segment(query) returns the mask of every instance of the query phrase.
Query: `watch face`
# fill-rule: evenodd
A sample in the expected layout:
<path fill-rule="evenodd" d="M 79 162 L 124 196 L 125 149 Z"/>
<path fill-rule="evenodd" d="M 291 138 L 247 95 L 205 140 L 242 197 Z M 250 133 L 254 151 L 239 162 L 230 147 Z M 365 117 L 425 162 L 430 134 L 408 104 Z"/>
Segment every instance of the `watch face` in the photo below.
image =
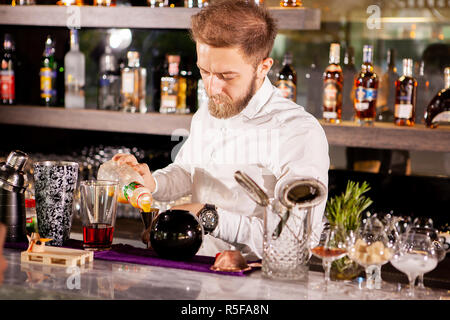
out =
<path fill-rule="evenodd" d="M 204 213 L 203 211 L 201 218 L 202 224 L 205 230 L 206 231 L 210 231 L 214 230 L 217 225 L 218 221 L 217 217 L 217 213 L 213 211 L 205 211 Z"/>

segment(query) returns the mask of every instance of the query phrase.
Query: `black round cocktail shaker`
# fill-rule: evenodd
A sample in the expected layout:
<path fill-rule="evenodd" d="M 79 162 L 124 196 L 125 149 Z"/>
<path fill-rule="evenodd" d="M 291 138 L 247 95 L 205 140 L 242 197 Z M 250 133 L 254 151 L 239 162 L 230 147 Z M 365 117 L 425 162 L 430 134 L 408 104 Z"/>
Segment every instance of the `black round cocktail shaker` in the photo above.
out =
<path fill-rule="evenodd" d="M 23 169 L 28 159 L 28 154 L 17 150 L 10 153 L 5 162 L 0 162 L 0 221 L 7 226 L 6 242 L 19 242 L 26 241 L 26 220 L 25 197 L 24 193 L 27 186 L 27 180 Z"/>

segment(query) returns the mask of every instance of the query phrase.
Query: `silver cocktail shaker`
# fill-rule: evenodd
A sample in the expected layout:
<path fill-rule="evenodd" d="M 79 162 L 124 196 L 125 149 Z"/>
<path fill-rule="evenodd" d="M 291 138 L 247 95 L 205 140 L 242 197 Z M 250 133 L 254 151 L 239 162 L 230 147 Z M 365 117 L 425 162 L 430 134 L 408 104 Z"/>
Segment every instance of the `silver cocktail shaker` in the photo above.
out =
<path fill-rule="evenodd" d="M 25 197 L 24 192 L 27 186 L 26 174 L 22 171 L 28 159 L 28 154 L 17 150 L 10 153 L 5 162 L 0 162 L 0 222 L 4 223 L 7 227 L 6 242 L 17 242 L 26 241 L 26 220 Z"/>

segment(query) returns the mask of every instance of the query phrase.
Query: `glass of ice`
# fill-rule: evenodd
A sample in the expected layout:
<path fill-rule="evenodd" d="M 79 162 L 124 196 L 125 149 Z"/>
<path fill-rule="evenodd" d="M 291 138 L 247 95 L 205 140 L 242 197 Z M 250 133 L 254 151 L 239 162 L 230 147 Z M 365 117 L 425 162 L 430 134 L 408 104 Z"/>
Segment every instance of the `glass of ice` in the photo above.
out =
<path fill-rule="evenodd" d="M 397 269 L 407 275 L 409 282 L 409 289 L 408 296 L 414 297 L 414 285 L 417 277 L 422 274 L 432 271 L 438 265 L 438 254 L 434 245 L 430 237 L 426 234 L 421 233 L 412 229 L 401 236 L 400 240 L 397 244 L 392 258 L 390 262 Z"/>

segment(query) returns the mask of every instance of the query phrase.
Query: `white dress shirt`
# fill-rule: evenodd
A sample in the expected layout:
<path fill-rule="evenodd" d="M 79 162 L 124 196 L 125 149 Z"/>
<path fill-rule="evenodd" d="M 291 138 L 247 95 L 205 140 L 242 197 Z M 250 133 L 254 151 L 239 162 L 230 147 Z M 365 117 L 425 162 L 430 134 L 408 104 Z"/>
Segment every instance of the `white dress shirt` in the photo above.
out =
<path fill-rule="evenodd" d="M 214 204 L 218 209 L 219 222 L 215 230 L 205 237 L 198 254 L 212 256 L 224 250 L 240 250 L 247 259 L 262 258 L 263 251 L 264 209 L 251 200 L 243 189 L 234 179 L 235 171 L 240 170 L 248 175 L 268 194 L 269 198 L 273 198 L 284 181 L 294 178 L 316 178 L 328 187 L 328 171 L 329 167 L 328 144 L 324 131 L 318 121 L 302 107 L 283 97 L 280 91 L 266 77 L 262 85 L 242 112 L 228 119 L 217 119 L 210 115 L 207 106 L 201 108 L 193 115 L 189 136 L 181 147 L 172 164 L 153 173 L 157 186 L 153 195 L 156 200 L 163 201 L 174 200 L 192 193 L 192 202 Z M 313 209 L 313 239 L 319 239 L 322 228 L 322 221 L 326 200 Z"/>

